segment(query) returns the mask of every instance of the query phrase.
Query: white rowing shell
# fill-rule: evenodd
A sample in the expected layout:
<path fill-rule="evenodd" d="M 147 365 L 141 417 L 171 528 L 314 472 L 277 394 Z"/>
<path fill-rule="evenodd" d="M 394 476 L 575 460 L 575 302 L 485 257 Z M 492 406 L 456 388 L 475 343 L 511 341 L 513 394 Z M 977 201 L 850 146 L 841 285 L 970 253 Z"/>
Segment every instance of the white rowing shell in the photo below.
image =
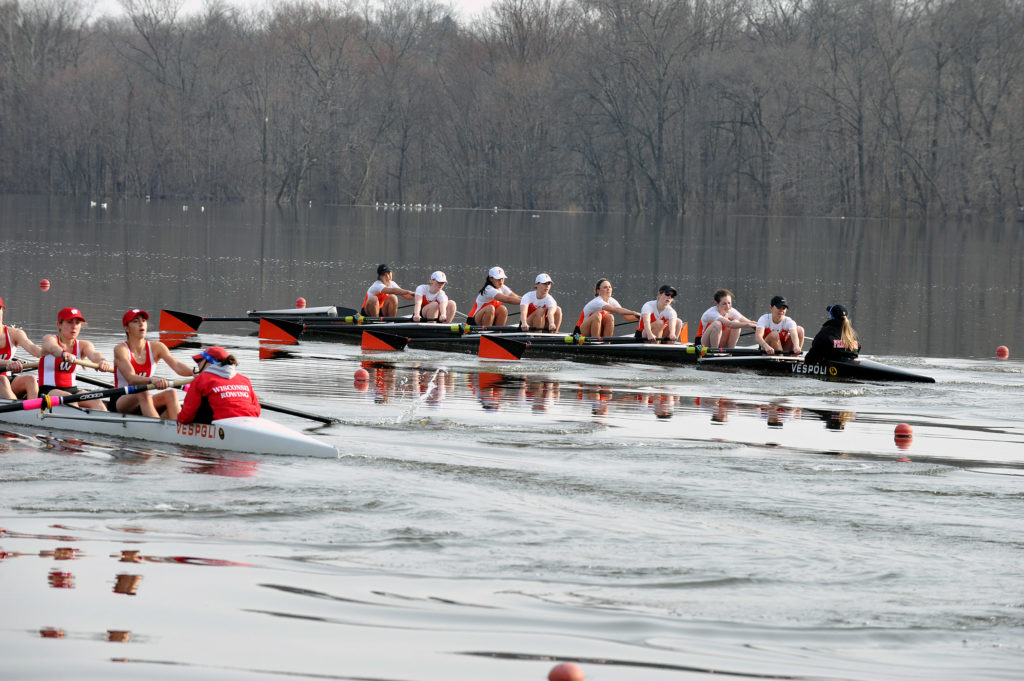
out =
<path fill-rule="evenodd" d="M 175 421 L 135 415 L 96 411 L 61 404 L 50 411 L 20 411 L 0 413 L 0 421 L 26 426 L 123 437 L 190 447 L 200 447 L 241 453 L 286 455 L 336 458 L 340 454 L 335 447 L 295 430 L 261 417 L 234 417 L 215 421 L 211 424 L 179 424 Z"/>

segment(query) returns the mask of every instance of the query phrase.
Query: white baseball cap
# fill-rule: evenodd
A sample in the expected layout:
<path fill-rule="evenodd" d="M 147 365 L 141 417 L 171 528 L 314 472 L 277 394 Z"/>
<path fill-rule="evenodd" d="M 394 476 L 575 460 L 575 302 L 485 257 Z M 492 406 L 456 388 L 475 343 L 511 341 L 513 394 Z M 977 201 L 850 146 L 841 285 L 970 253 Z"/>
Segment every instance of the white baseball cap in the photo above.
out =
<path fill-rule="evenodd" d="M 495 266 L 489 269 L 488 276 L 497 279 L 503 279 L 507 278 L 505 273 L 503 269 L 499 266 Z"/>
<path fill-rule="evenodd" d="M 440 283 L 446 283 L 446 276 L 443 271 L 436 271 L 431 274 L 430 279 L 436 281 Z"/>
<path fill-rule="evenodd" d="M 535 280 L 535 283 L 551 283 L 552 281 L 551 277 L 546 273 L 538 274 Z"/>

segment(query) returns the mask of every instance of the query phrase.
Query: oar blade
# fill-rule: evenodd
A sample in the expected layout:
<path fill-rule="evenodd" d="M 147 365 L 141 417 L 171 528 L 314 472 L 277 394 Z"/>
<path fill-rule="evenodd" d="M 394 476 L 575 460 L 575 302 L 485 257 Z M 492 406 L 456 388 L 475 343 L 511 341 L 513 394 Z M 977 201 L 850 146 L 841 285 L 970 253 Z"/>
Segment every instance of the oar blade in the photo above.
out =
<path fill-rule="evenodd" d="M 258 336 L 260 340 L 270 340 L 282 343 L 295 343 L 305 327 L 301 324 L 281 319 L 261 318 L 260 320 Z"/>
<path fill-rule="evenodd" d="M 478 351 L 478 357 L 485 359 L 516 361 L 520 360 L 523 354 L 529 345 L 528 343 L 506 338 L 497 335 L 495 336 L 481 336 Z"/>
<path fill-rule="evenodd" d="M 679 337 L 679 342 L 684 345 L 689 344 L 688 322 L 684 322 L 681 329 Z"/>
<path fill-rule="evenodd" d="M 369 330 L 364 330 L 361 339 L 361 348 L 365 351 L 396 351 L 403 350 L 409 342 L 408 338 L 403 337 L 392 334 Z"/>
<path fill-rule="evenodd" d="M 197 331 L 204 318 L 200 316 L 188 313 L 161 309 L 160 313 L 159 328 L 160 331 L 166 331 L 184 333 L 193 333 Z"/>
<path fill-rule="evenodd" d="M 196 340 L 196 334 L 189 332 L 171 332 L 159 331 L 159 339 L 168 349 L 181 348 L 196 348 L 201 346 Z"/>

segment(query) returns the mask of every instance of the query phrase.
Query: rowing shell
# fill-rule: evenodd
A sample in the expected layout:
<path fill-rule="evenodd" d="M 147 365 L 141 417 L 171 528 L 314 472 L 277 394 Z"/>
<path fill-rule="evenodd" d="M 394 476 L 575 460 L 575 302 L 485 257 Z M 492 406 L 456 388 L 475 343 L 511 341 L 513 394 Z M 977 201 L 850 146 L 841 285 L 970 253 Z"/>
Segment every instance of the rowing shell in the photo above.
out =
<path fill-rule="evenodd" d="M 179 424 L 175 421 L 137 415 L 106 412 L 61 405 L 50 411 L 19 411 L 0 413 L 0 421 L 26 426 L 123 437 L 188 447 L 197 447 L 251 454 L 265 454 L 336 458 L 340 454 L 335 447 L 270 420 L 260 417 L 235 417 L 217 420 L 210 424 Z M 10 400 L 0 400 L 0 404 L 8 404 Z"/>
<path fill-rule="evenodd" d="M 769 355 L 737 357 L 704 357 L 698 363 L 698 368 L 705 369 L 731 371 L 745 370 L 768 375 L 785 375 L 816 378 L 833 381 L 885 381 L 935 383 L 934 378 L 861 358 L 843 361 L 834 360 L 821 364 L 807 364 L 803 358 Z"/>

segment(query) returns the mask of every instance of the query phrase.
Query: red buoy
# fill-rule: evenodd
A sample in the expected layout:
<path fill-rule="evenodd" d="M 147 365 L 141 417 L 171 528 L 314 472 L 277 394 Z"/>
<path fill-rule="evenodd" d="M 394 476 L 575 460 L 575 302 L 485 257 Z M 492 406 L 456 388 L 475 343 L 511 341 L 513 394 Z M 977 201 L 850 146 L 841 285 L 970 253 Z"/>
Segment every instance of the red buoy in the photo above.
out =
<path fill-rule="evenodd" d="M 1000 359 L 1007 359 L 1009 356 L 1009 351 L 1008 346 L 1002 345 L 996 349 L 996 357 Z"/>
<path fill-rule="evenodd" d="M 369 372 L 364 368 L 358 368 L 354 374 L 354 385 L 360 392 L 364 391 L 368 388 L 369 380 Z"/>
<path fill-rule="evenodd" d="M 298 308 L 301 309 L 306 307 L 306 302 L 305 298 L 301 297 L 297 298 L 295 305 L 297 309 Z"/>
<path fill-rule="evenodd" d="M 577 665 L 573 663 L 560 663 L 551 669 L 548 676 L 548 681 L 583 681 L 584 677 L 583 670 Z"/>
<path fill-rule="evenodd" d="M 46 291 L 50 289 L 51 284 L 49 280 L 44 278 L 40 282 L 40 286 L 41 290 Z"/>
<path fill-rule="evenodd" d="M 904 423 L 899 423 L 895 428 L 895 435 L 898 437 L 913 437 L 913 431 L 912 427 L 908 424 Z"/>

